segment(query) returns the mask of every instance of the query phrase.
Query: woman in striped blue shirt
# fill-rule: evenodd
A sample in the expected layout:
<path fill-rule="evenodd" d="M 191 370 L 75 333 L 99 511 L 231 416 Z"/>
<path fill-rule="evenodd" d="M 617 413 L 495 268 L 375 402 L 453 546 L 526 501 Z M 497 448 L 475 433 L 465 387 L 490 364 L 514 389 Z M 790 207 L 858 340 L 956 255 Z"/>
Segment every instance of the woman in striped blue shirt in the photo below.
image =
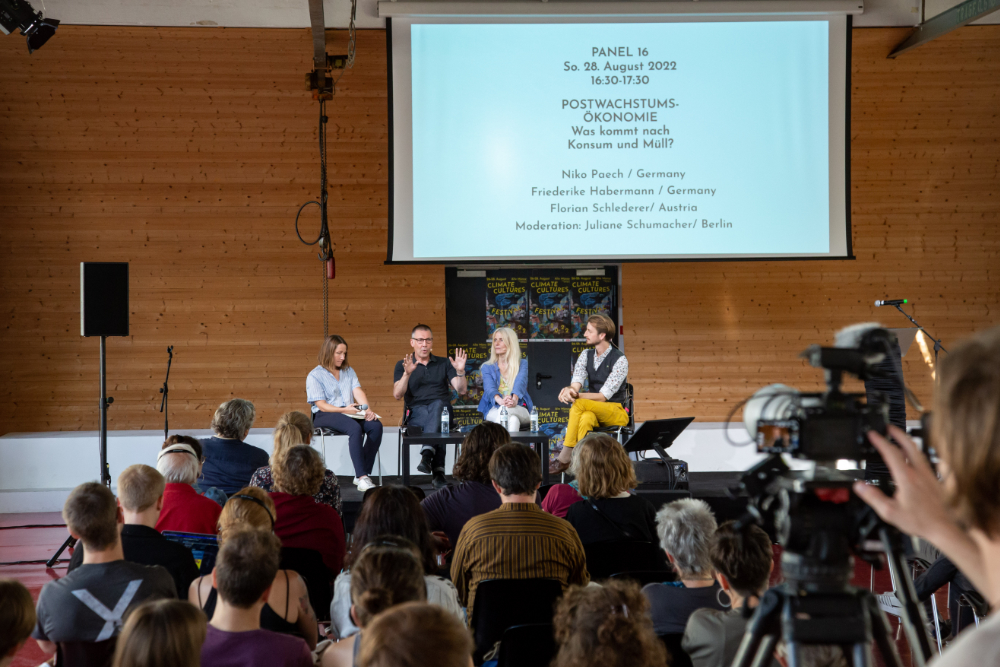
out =
<path fill-rule="evenodd" d="M 355 372 L 348 362 L 348 345 L 340 335 L 330 335 L 324 342 L 318 356 L 319 365 L 310 372 L 306 380 L 307 400 L 312 406 L 314 426 L 331 428 L 348 435 L 350 455 L 355 469 L 354 482 L 362 493 L 375 485 L 370 476 L 383 435 L 383 427 L 369 404 L 363 412 L 359 406 L 368 404 L 368 400 Z"/>

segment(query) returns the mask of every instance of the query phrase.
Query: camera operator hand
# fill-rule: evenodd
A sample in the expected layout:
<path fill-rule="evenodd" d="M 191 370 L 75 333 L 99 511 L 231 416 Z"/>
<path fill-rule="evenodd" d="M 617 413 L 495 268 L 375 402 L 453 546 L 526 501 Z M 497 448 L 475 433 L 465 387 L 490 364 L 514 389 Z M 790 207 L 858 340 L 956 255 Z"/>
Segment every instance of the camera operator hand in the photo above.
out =
<path fill-rule="evenodd" d="M 869 439 L 882 456 L 890 471 L 896 487 L 895 493 L 891 498 L 875 487 L 857 481 L 854 485 L 855 494 L 872 507 L 882 519 L 907 534 L 925 539 L 945 553 L 980 590 L 988 590 L 982 559 L 976 543 L 955 521 L 945 502 L 943 488 L 930 464 L 914 442 L 899 427 L 889 426 L 889 433 L 901 446 L 896 446 L 874 431 L 868 432 Z"/>

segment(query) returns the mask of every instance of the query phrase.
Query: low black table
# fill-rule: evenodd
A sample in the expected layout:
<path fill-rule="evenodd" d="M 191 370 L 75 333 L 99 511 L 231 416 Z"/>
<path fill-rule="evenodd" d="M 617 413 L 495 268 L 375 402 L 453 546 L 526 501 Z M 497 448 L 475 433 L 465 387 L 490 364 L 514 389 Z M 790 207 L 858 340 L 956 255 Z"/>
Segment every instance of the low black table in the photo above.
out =
<path fill-rule="evenodd" d="M 461 444 L 464 440 L 466 434 L 458 432 L 446 433 L 423 434 L 418 436 L 402 436 L 401 473 L 403 486 L 410 486 L 410 450 L 412 446 Z M 540 449 L 542 484 L 548 484 L 549 480 L 549 436 L 543 432 L 523 431 L 511 434 L 511 441 L 527 445 L 537 444 Z M 456 460 L 459 454 L 456 450 Z"/>

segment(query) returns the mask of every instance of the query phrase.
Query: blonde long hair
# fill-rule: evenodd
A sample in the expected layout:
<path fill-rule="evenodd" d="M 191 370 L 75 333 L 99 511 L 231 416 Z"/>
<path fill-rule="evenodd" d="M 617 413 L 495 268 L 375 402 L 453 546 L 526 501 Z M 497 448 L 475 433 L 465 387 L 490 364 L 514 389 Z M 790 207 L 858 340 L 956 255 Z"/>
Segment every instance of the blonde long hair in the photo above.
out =
<path fill-rule="evenodd" d="M 502 372 L 503 377 L 509 387 L 512 389 L 519 370 L 521 358 L 521 350 L 517 334 L 509 327 L 497 328 L 491 337 L 490 354 L 489 360 L 485 363 L 496 365 L 499 369 L 499 358 L 492 343 L 493 338 L 496 334 L 500 334 L 506 345 L 507 351 L 504 357 L 507 367 L 506 372 Z"/>

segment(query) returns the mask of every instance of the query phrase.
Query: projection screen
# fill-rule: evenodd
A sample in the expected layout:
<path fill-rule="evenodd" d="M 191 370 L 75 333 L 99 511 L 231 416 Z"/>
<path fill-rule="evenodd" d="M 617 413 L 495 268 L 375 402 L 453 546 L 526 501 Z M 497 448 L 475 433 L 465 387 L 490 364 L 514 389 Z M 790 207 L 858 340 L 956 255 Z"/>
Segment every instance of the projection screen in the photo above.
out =
<path fill-rule="evenodd" d="M 400 16 L 407 3 L 379 3 L 379 10 L 387 12 L 390 90 L 390 180 L 389 263 L 525 263 L 850 257 L 849 192 L 849 117 L 850 17 L 848 13 L 560 16 Z"/>

